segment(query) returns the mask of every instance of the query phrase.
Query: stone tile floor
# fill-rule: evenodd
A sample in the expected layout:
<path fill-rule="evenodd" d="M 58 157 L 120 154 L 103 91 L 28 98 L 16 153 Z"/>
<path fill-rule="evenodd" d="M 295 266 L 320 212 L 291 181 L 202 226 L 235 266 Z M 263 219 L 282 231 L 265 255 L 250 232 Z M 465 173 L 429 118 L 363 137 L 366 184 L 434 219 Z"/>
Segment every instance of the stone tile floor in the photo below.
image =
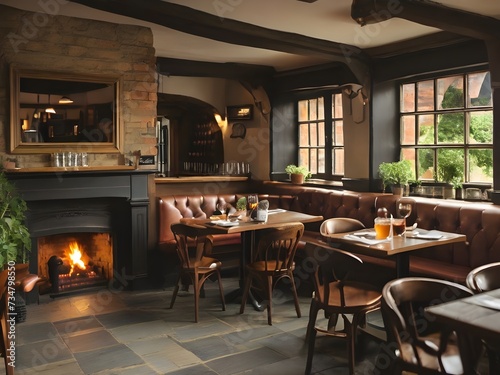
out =
<path fill-rule="evenodd" d="M 227 302 L 227 311 L 222 311 L 218 295 L 217 283 L 209 280 L 206 285 L 206 297 L 200 300 L 200 323 L 194 323 L 194 304 L 192 296 L 178 297 L 173 310 L 168 308 L 173 288 L 135 291 L 115 291 L 106 289 L 82 292 L 54 298 L 41 296 L 39 304 L 28 304 L 26 321 L 16 325 L 16 374 L 48 374 L 52 375 L 81 374 L 172 374 L 176 375 L 205 374 L 283 374 L 292 375 L 304 373 L 306 357 L 305 334 L 308 318 L 309 298 L 301 296 L 302 317 L 297 319 L 291 296 L 279 292 L 274 301 L 273 326 L 267 325 L 266 312 L 257 312 L 248 304 L 244 315 L 239 315 L 239 302 Z M 348 374 L 345 340 L 318 337 L 312 372 L 318 374 Z M 361 374 L 375 374 L 373 367 L 380 342 L 363 333 L 359 338 L 356 373 Z M 226 293 L 237 287 L 237 278 L 225 277 L 223 281 Z"/>

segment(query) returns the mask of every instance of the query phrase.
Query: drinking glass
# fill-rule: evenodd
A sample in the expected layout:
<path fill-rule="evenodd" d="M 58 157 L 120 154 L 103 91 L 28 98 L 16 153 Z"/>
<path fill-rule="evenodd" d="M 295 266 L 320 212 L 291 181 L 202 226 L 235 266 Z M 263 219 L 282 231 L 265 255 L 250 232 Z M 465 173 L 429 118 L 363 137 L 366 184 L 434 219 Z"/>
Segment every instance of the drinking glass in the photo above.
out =
<path fill-rule="evenodd" d="M 404 202 L 400 202 L 398 206 L 399 213 L 401 217 L 405 218 L 409 217 L 412 211 L 412 207 L 411 203 Z"/>
<path fill-rule="evenodd" d="M 376 218 L 375 219 L 374 226 L 376 237 L 376 239 L 388 239 L 392 238 L 392 218 L 378 217 Z"/>
<path fill-rule="evenodd" d="M 251 219 L 255 219 L 256 218 L 258 203 L 258 197 L 256 194 L 252 194 L 248 196 L 247 197 L 247 215 L 251 217 Z"/>
<path fill-rule="evenodd" d="M 410 216 L 412 210 L 412 206 L 411 203 L 405 202 L 400 202 L 398 205 L 399 216 L 401 217 L 400 219 L 396 219 L 393 223 L 393 229 L 395 233 L 396 234 L 400 236 L 404 235 L 406 231 L 406 218 Z"/>
<path fill-rule="evenodd" d="M 227 215 L 224 214 L 226 214 L 227 207 L 227 203 L 225 202 L 219 202 L 218 204 L 217 202 L 216 209 L 219 211 L 221 215 L 226 215 L 225 216 L 227 220 Z"/>

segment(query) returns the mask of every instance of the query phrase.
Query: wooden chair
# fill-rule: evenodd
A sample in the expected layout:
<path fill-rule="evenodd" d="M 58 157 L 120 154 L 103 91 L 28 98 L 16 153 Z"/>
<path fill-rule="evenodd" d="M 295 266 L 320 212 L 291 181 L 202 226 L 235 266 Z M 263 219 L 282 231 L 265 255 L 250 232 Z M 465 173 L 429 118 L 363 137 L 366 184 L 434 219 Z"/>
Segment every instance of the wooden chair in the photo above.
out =
<path fill-rule="evenodd" d="M 476 294 L 500 288 L 500 262 L 496 262 L 480 266 L 470 271 L 466 278 L 466 286 Z"/>
<path fill-rule="evenodd" d="M 481 293 L 500 288 L 500 262 L 496 262 L 480 266 L 470 271 L 466 278 L 466 286 L 475 294 Z M 500 340 L 495 342 L 488 340 L 484 342 L 487 352 L 489 364 L 489 372 L 491 375 L 500 373 Z"/>
<path fill-rule="evenodd" d="M 365 315 L 369 312 L 380 308 L 381 293 L 376 287 L 349 279 L 350 270 L 359 266 L 362 262 L 357 256 L 339 249 L 310 243 L 306 243 L 305 250 L 307 256 L 313 266 L 314 293 L 311 302 L 308 324 L 306 334 L 306 341 L 308 348 L 308 353 L 305 372 L 306 375 L 311 373 L 312 363 L 315 347 L 315 343 L 317 332 L 330 336 L 343 338 L 347 339 L 347 343 L 350 374 L 354 374 L 355 360 L 355 344 L 358 327 L 365 324 Z M 320 310 L 324 310 L 325 316 L 328 320 L 327 328 L 317 327 L 317 317 Z M 343 329 L 337 329 L 337 318 L 342 316 L 344 325 Z M 348 315 L 352 316 L 350 320 Z"/>
<path fill-rule="evenodd" d="M 425 307 L 466 297 L 472 295 L 471 291 L 463 286 L 449 281 L 418 277 L 409 277 L 394 280 L 387 283 L 382 292 L 382 313 L 388 337 L 388 345 L 395 347 L 393 362 L 394 368 L 392 373 L 400 374 L 404 371 L 421 374 L 464 374 L 462 359 L 460 355 L 457 334 L 445 326 L 435 323 L 425 312 Z M 476 353 L 462 353 L 462 355 L 469 355 L 469 359 L 477 363 L 480 352 Z M 460 340 L 475 340 L 463 335 Z M 481 348 L 481 343 L 478 339 L 476 347 Z"/>
<path fill-rule="evenodd" d="M 0 354 L 4 357 L 5 371 L 7 375 L 14 375 L 14 368 L 9 357 L 8 351 L 11 347 L 13 343 L 9 334 L 10 330 L 9 329 L 11 324 L 8 320 L 9 296 L 7 285 L 8 278 L 9 274 L 9 270 L 3 270 L 0 274 L 0 331 L 1 335 L 0 350 Z"/>
<path fill-rule="evenodd" d="M 260 234 L 257 247 L 254 252 L 252 260 L 245 268 L 246 272 L 244 290 L 240 310 L 240 314 L 244 313 L 246 302 L 248 298 L 250 290 L 254 281 L 258 282 L 263 286 L 267 308 L 268 324 L 272 326 L 272 296 L 274 288 L 281 279 L 287 278 L 290 280 L 297 316 L 301 317 L 299 302 L 293 275 L 295 267 L 294 259 L 299 241 L 303 234 L 304 226 L 302 223 L 291 223 L 283 227 L 264 229 Z"/>
<path fill-rule="evenodd" d="M 326 220 L 321 224 L 320 228 L 320 232 L 322 236 L 328 239 L 328 234 L 340 233 L 353 231 L 363 229 L 366 227 L 363 223 L 356 219 L 339 217 L 340 218 L 331 218 Z"/>
<path fill-rule="evenodd" d="M 176 250 L 180 261 L 180 271 L 172 297 L 170 307 L 173 308 L 179 289 L 181 278 L 186 277 L 190 279 L 194 288 L 195 316 L 195 322 L 198 322 L 198 310 L 200 293 L 205 282 L 209 277 L 215 274 L 217 277 L 219 285 L 220 296 L 222 304 L 222 310 L 225 311 L 225 302 L 220 272 L 221 266 L 221 262 L 209 256 L 213 246 L 213 241 L 211 236 L 207 234 L 206 227 L 191 226 L 181 223 L 175 223 L 170 226 L 173 233 L 177 244 Z"/>

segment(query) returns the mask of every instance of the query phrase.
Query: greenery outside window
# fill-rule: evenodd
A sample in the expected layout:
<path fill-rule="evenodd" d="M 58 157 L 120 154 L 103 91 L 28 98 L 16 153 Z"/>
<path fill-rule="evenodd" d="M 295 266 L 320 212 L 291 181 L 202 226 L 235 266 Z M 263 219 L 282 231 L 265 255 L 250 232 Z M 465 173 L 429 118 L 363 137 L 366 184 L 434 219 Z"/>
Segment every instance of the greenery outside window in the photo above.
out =
<path fill-rule="evenodd" d="M 491 183 L 493 171 L 493 111 L 490 78 L 490 72 L 483 71 L 404 83 L 400 85 L 400 101 L 401 151 L 402 158 L 412 161 L 418 179 L 445 182 L 458 178 L 463 182 L 484 183 Z"/>
<path fill-rule="evenodd" d="M 297 102 L 299 140 L 298 165 L 307 167 L 315 178 L 331 179 L 339 178 L 344 175 L 344 143 L 343 120 L 342 97 L 342 93 L 329 94 L 301 100 Z"/>

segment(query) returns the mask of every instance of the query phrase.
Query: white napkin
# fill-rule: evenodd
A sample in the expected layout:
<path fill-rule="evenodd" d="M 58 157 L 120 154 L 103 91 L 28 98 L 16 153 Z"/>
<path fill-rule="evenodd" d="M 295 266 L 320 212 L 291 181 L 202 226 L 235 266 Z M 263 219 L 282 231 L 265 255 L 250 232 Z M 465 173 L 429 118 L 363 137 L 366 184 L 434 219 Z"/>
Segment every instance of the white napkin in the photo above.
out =
<path fill-rule="evenodd" d="M 406 236 L 409 238 L 423 239 L 430 240 L 437 240 L 443 237 L 443 235 L 442 234 L 431 231 L 430 231 L 427 233 L 421 233 L 417 231 L 415 231 L 411 233 L 407 233 Z"/>
<path fill-rule="evenodd" d="M 217 225 L 226 227 L 230 226 L 234 226 L 239 225 L 239 222 L 237 221 L 233 221 L 219 220 L 215 220 L 217 221 L 213 221 L 210 223 Z"/>
<path fill-rule="evenodd" d="M 375 239 L 370 239 L 356 235 L 348 234 L 349 235 L 345 235 L 344 238 L 350 240 L 363 243 L 365 244 L 372 245 L 381 243 L 389 241 L 389 239 L 383 239 L 379 240 Z"/>

